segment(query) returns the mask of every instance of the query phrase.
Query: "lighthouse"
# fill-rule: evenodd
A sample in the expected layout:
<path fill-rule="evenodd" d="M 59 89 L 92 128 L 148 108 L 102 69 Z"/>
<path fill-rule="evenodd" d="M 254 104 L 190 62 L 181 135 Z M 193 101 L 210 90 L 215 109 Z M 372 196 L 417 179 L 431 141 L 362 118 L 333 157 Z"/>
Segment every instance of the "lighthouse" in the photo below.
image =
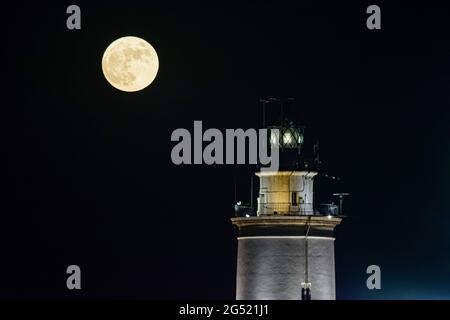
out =
<path fill-rule="evenodd" d="M 317 141 L 308 140 L 306 128 L 298 125 L 290 119 L 290 104 L 273 101 L 263 100 L 263 126 L 270 131 L 268 144 L 279 146 L 280 165 L 278 171 L 266 171 L 259 168 L 255 174 L 259 183 L 256 205 L 243 206 L 240 202 L 235 205 L 235 217 L 231 218 L 232 224 L 236 227 L 238 248 L 237 253 L 236 300 L 332 300 L 336 299 L 335 276 L 334 228 L 342 221 L 341 207 L 333 204 L 320 204 L 315 197 L 316 186 L 314 181 L 320 173 L 320 164 Z M 276 104 L 275 107 L 268 112 L 268 106 Z"/>

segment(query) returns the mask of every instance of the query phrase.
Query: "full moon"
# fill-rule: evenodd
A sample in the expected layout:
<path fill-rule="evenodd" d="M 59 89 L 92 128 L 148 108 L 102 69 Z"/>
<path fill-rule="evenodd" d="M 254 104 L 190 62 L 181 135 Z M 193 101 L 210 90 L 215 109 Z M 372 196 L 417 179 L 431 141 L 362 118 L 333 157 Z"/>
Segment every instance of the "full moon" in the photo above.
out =
<path fill-rule="evenodd" d="M 147 42 L 141 38 L 130 36 L 117 39 L 108 46 L 104 53 L 102 60 L 102 67 L 103 73 L 108 82 L 114 87 L 120 90 L 128 92 L 135 92 L 143 89 L 153 82 L 157 74 L 159 66 L 159 62 L 157 54 L 154 48 Z"/>

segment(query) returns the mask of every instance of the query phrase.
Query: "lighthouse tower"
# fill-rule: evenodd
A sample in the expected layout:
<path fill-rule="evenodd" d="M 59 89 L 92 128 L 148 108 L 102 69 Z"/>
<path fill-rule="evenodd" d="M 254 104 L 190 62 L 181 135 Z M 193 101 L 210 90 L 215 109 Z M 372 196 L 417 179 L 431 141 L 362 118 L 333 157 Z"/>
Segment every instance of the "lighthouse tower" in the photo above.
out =
<path fill-rule="evenodd" d="M 271 130 L 269 144 L 278 144 L 280 151 L 280 169 L 276 172 L 260 170 L 255 174 L 259 179 L 259 191 L 256 208 L 240 206 L 240 202 L 235 207 L 236 217 L 230 218 L 237 231 L 238 249 L 236 287 L 236 300 L 262 300 L 266 299 L 277 300 L 335 300 L 335 286 L 334 229 L 341 221 L 338 206 L 331 204 L 318 204 L 314 197 L 314 179 L 319 174 L 318 144 L 314 143 L 308 145 L 304 127 L 297 126 L 287 118 L 287 112 L 281 104 L 281 109 L 274 122 L 264 126 Z M 266 118 L 266 108 L 264 104 L 264 118 Z M 271 129 L 278 129 L 278 135 Z"/>

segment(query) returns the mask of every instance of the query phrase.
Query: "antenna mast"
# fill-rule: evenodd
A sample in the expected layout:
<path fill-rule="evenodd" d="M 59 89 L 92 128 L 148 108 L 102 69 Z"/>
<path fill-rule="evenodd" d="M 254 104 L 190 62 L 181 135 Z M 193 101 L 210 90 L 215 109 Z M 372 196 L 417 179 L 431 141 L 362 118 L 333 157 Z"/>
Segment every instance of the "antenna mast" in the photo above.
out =
<path fill-rule="evenodd" d="M 337 196 L 339 199 L 339 214 L 342 215 L 343 215 L 343 204 L 344 198 L 345 196 L 349 196 L 351 194 L 349 193 L 333 193 L 333 196 Z"/>

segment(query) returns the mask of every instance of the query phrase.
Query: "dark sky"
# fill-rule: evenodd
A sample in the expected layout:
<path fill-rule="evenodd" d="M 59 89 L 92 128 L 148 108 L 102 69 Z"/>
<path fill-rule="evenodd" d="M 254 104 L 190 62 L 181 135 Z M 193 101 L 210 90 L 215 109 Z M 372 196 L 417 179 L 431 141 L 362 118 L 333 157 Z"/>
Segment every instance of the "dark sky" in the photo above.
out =
<path fill-rule="evenodd" d="M 202 120 L 205 128 L 249 128 L 259 126 L 260 109 L 257 101 L 262 97 L 295 97 L 302 123 L 317 130 L 321 143 L 321 157 L 330 173 L 343 177 L 345 191 L 353 194 L 346 204 L 348 218 L 336 230 L 336 261 L 337 295 L 338 299 L 369 299 L 450 298 L 450 212 L 447 199 L 450 192 L 450 9 L 427 2 L 415 7 L 411 2 L 380 4 L 382 15 L 382 30 L 371 31 L 366 28 L 366 7 L 373 2 L 354 4 L 334 1 L 329 4 L 313 1 L 295 5 L 278 1 L 262 4 L 258 1 L 224 5 L 130 1 L 76 2 L 82 10 L 82 31 L 66 30 L 66 7 L 73 3 L 36 3 L 2 7 L 2 149 L 0 248 L 0 298 L 142 298 L 165 299 L 234 299 L 237 243 L 229 218 L 233 216 L 234 176 L 238 179 L 238 197 L 247 202 L 251 166 L 174 166 L 170 158 L 172 130 L 180 128 L 192 129 L 194 120 Z M 155 82 L 145 90 L 131 94 L 120 92 L 108 84 L 101 71 L 101 56 L 111 41 L 128 34 L 144 38 L 156 48 L 161 65 Z M 76 293 L 65 288 L 67 265 L 78 264 L 82 270 L 82 290 Z M 367 265 L 378 264 L 382 271 L 382 291 L 368 291 L 365 286 Z"/>

